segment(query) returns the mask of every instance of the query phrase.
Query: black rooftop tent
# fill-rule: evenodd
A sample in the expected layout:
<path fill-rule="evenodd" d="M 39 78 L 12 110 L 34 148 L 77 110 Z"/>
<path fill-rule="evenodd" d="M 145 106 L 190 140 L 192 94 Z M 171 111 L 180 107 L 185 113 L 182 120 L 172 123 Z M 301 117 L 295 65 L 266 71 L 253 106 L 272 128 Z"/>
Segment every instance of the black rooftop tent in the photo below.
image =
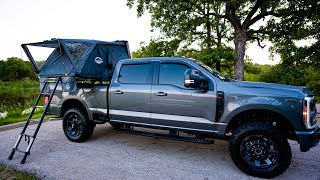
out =
<path fill-rule="evenodd" d="M 101 80 L 109 80 L 112 70 L 116 64 L 119 60 L 124 59 L 130 58 L 129 46 L 127 41 L 119 41 L 109 42 L 93 40 L 75 39 L 53 39 L 48 41 L 38 42 L 34 43 L 22 44 L 22 48 L 23 48 L 26 54 L 33 65 L 37 74 L 41 77 L 73 76 Z M 36 46 L 41 47 L 54 48 L 53 52 L 49 56 L 41 67 L 39 67 L 33 58 L 27 46 Z"/>

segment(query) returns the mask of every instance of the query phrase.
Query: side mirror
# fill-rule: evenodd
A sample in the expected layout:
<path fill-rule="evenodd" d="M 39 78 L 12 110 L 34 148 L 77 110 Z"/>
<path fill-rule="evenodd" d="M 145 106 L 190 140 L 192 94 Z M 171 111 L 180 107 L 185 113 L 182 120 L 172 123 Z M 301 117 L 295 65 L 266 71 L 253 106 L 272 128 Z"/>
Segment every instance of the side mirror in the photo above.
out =
<path fill-rule="evenodd" d="M 209 87 L 208 86 L 209 82 L 207 78 L 202 75 L 198 70 L 188 69 L 187 69 L 184 75 L 184 86 L 188 88 L 192 88 L 199 89 L 204 92 L 208 91 Z"/>

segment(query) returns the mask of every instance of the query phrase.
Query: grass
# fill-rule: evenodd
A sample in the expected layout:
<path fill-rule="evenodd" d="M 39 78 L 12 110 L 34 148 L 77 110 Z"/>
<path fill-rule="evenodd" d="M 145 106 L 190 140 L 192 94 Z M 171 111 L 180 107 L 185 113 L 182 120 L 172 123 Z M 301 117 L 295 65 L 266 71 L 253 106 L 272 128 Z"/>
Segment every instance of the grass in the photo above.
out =
<path fill-rule="evenodd" d="M 11 117 L 9 116 L 5 118 L 1 119 L 0 120 L 0 126 L 10 124 L 19 122 L 26 121 L 29 115 L 30 114 L 25 114 L 23 115 L 11 116 Z M 34 119 L 39 118 L 41 117 L 42 113 L 43 112 L 35 112 L 33 116 Z"/>
<path fill-rule="evenodd" d="M 27 120 L 29 113 L 23 114 L 22 113 L 24 110 L 29 109 L 33 106 L 37 97 L 39 93 L 39 83 L 35 81 L 31 81 L 30 79 L 23 79 L 25 80 L 18 81 L 0 82 L 0 112 L 2 113 L 7 112 L 7 116 L 4 118 L 0 118 L 0 125 L 10 124 Z M 34 114 L 33 118 L 38 118 L 41 116 L 41 112 L 39 111 Z M 44 101 L 39 101 L 42 103 Z"/>
<path fill-rule="evenodd" d="M 14 169 L 5 167 L 4 166 L 0 166 L 0 180 L 13 180 L 11 179 L 20 180 L 34 180 L 37 178 L 33 175 L 30 175 L 26 173 L 18 171 Z"/>

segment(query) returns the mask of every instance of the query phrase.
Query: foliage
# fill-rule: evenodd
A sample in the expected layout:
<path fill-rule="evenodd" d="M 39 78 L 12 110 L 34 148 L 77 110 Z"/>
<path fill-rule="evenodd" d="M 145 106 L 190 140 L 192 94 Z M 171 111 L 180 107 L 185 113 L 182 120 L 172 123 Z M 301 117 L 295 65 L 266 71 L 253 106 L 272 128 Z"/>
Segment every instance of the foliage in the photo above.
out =
<path fill-rule="evenodd" d="M 4 113 L 7 112 L 7 116 L 4 118 L 0 118 L 0 125 L 8 124 L 27 120 L 28 114 L 22 115 L 23 111 L 31 108 L 34 104 L 39 92 L 39 82 L 33 81 L 27 78 L 19 81 L 12 81 L 4 82 L 0 81 L 0 113 Z M 40 111 L 35 114 L 34 118 L 40 117 Z M 40 104 L 44 102 L 41 100 Z"/>
<path fill-rule="evenodd" d="M 245 66 L 245 80 L 248 81 L 252 81 L 256 82 L 260 81 L 263 82 L 267 82 L 261 79 L 261 75 L 266 73 L 270 71 L 273 67 L 274 66 L 268 65 L 262 65 L 258 64 L 246 63 Z"/>
<path fill-rule="evenodd" d="M 3 81 L 8 81 L 21 80 L 25 78 L 28 78 L 32 80 L 36 80 L 37 78 L 35 73 L 30 63 L 19 58 L 15 57 L 10 57 L 12 58 L 7 58 L 7 60 L 3 61 L 0 60 L 0 80 Z"/>
<path fill-rule="evenodd" d="M 320 3 L 312 0 L 292 0 L 287 3 L 285 7 L 280 10 L 279 13 L 283 14 L 281 18 L 271 18 L 268 24 L 269 39 L 275 44 L 271 50 L 274 53 L 279 53 L 281 57 L 282 63 L 286 65 L 311 65 L 315 67 L 320 67 L 320 29 L 319 31 L 320 24 Z M 310 45 L 298 45 L 301 44 L 302 40 L 309 43 L 306 43 Z"/>
<path fill-rule="evenodd" d="M 128 0 L 127 5 L 132 8 L 136 1 L 137 3 L 137 10 L 138 16 L 142 16 L 146 10 L 152 15 L 151 24 L 153 28 L 158 28 L 168 37 L 186 40 L 190 43 L 191 42 L 199 41 L 201 45 L 205 45 L 206 48 L 214 48 L 210 46 L 215 44 L 218 49 L 221 44 L 221 39 L 234 40 L 236 56 L 235 77 L 238 80 L 243 80 L 245 48 L 246 42 L 256 40 L 260 45 L 260 39 L 265 38 L 265 26 L 263 25 L 254 29 L 251 27 L 258 22 L 268 16 L 281 16 L 281 14 L 277 12 L 286 5 L 287 1 L 283 0 L 279 1 L 269 0 L 254 0 L 256 1 L 248 0 L 235 1 L 233 0 L 221 0 L 217 1 L 211 0 L 181 0 L 175 1 L 171 0 L 167 1 L 155 0 Z"/>
<path fill-rule="evenodd" d="M 21 81 L 17 81 L 13 82 L 14 81 L 2 82 L 0 80 L 0 112 L 20 110 L 21 111 L 28 108 L 32 107 L 37 96 L 39 92 L 39 83 L 35 81 L 31 81 L 27 79 L 25 79 Z"/>
<path fill-rule="evenodd" d="M 232 70 L 234 65 L 234 50 L 227 46 L 221 46 L 218 48 L 206 48 L 201 50 L 190 48 L 182 47 L 184 48 L 179 48 L 180 41 L 175 39 L 170 41 L 167 41 L 163 39 L 152 39 L 149 44 L 146 45 L 144 42 L 140 43 L 140 48 L 136 51 L 132 53 L 132 57 L 136 58 L 147 57 L 160 57 L 164 56 L 169 57 L 176 56 L 180 56 L 197 59 L 212 67 L 219 61 L 223 72 L 228 72 L 229 74 Z"/>
<path fill-rule="evenodd" d="M 259 69 L 254 73 L 249 71 L 245 73 L 245 79 L 248 81 L 256 81 L 272 83 L 277 83 L 298 86 L 304 86 L 310 88 L 310 90 L 314 92 L 318 99 L 320 100 L 319 95 L 320 97 L 320 75 L 315 67 L 309 66 L 304 67 L 295 65 L 290 66 L 282 64 L 274 65 L 275 66 L 267 65 L 263 65 L 251 64 L 252 67 Z"/>
<path fill-rule="evenodd" d="M 179 47 L 179 45 L 180 41 L 175 39 L 170 41 L 166 41 L 162 39 L 151 39 L 150 43 L 147 46 L 144 41 L 140 43 L 140 48 L 136 51 L 132 53 L 132 57 L 136 58 L 149 57 L 162 57 L 169 56 L 167 57 L 174 56 L 175 56 Z"/>

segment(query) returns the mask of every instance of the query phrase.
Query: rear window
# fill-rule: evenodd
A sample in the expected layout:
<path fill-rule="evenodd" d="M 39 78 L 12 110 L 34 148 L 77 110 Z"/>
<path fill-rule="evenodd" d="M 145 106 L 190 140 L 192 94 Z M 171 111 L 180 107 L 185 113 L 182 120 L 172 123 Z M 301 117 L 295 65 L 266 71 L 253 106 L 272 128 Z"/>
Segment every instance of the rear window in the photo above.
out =
<path fill-rule="evenodd" d="M 149 68 L 150 70 L 150 64 L 127 64 L 129 65 L 124 65 L 122 66 L 119 74 L 118 81 L 122 83 L 139 84 L 145 84 L 147 83 Z"/>

